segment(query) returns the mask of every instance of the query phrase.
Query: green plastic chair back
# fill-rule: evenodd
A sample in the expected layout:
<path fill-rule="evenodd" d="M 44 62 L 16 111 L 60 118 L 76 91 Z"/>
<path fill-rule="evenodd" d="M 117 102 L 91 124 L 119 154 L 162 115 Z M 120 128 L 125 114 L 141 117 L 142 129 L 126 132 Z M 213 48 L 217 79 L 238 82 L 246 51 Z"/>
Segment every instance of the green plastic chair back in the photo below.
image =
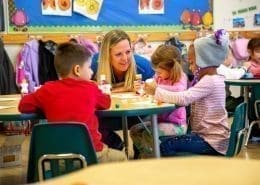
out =
<path fill-rule="evenodd" d="M 87 165 L 92 165 L 98 163 L 94 147 L 87 127 L 85 124 L 76 122 L 77 123 L 67 122 L 54 122 L 56 123 L 37 124 L 33 127 L 29 152 L 29 156 L 27 176 L 27 183 L 35 182 L 39 181 L 38 168 L 38 161 L 43 155 L 48 154 L 64 154 L 69 153 L 80 154 L 86 158 Z M 50 178 L 67 173 L 75 169 L 66 169 L 63 173 L 59 173 L 57 168 L 57 162 L 53 161 L 51 163 L 52 167 L 50 168 L 53 170 L 48 173 L 44 174 L 45 179 Z M 70 163 L 67 160 L 66 163 Z"/>
<path fill-rule="evenodd" d="M 255 107 L 254 104 L 255 106 L 255 101 L 258 100 L 260 100 L 260 86 L 252 86 L 251 91 L 251 95 L 249 101 L 249 105 L 248 110 L 249 108 L 248 112 L 248 116 L 250 120 L 250 122 L 257 119 L 255 112 L 256 113 Z"/>
<path fill-rule="evenodd" d="M 238 105 L 235 110 L 234 117 L 231 127 L 231 132 L 229 142 L 228 150 L 226 156 L 231 157 L 236 155 L 239 153 L 244 142 L 245 135 L 246 131 L 245 127 L 246 115 L 246 111 L 247 103 L 242 103 Z"/>

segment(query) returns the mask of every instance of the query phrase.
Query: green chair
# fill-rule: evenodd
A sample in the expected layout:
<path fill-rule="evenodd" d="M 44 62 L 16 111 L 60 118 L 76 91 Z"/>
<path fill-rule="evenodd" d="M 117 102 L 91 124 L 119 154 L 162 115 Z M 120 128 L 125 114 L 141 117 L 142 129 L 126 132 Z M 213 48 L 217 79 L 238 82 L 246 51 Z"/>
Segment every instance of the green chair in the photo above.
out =
<path fill-rule="evenodd" d="M 234 114 L 234 118 L 231 127 L 230 137 L 229 140 L 229 144 L 227 152 L 225 156 L 230 157 L 232 157 L 236 155 L 240 152 L 241 148 L 244 143 L 244 139 L 246 134 L 245 124 L 246 112 L 247 103 L 240 103 L 236 108 Z M 181 152 L 176 155 L 177 156 L 182 156 L 180 157 L 187 156 L 195 156 L 200 155 L 187 152 Z M 165 138 L 170 137 L 172 136 L 164 136 L 162 137 L 159 138 Z"/>
<path fill-rule="evenodd" d="M 245 124 L 246 116 L 246 111 L 247 103 L 240 103 L 236 108 L 234 114 L 234 118 L 231 127 L 231 131 L 230 136 L 228 149 L 226 155 L 227 157 L 231 157 L 237 155 L 240 151 L 244 143 L 244 139 L 246 134 Z"/>
<path fill-rule="evenodd" d="M 258 124 L 258 128 L 260 128 L 260 100 L 256 100 L 254 106 L 255 113 L 256 117 L 256 119 L 250 123 L 249 129 L 248 132 L 246 139 L 245 145 L 247 146 L 249 139 L 252 129 L 255 124 Z"/>
<path fill-rule="evenodd" d="M 257 86 L 252 86 L 251 91 L 251 95 L 249 101 L 248 113 L 249 121 L 251 122 L 249 128 L 245 144 L 247 146 L 252 129 L 255 124 L 258 124 L 259 129 L 260 127 L 260 86 L 259 86 L 255 85 Z"/>
<path fill-rule="evenodd" d="M 86 165 L 90 165 L 97 164 L 97 159 L 94 147 L 87 127 L 85 124 L 76 122 L 54 122 L 56 123 L 37 124 L 33 127 L 29 152 L 29 156 L 27 176 L 27 182 L 30 183 L 39 181 L 41 177 L 41 179 L 47 179 L 62 175 L 86 166 Z"/>

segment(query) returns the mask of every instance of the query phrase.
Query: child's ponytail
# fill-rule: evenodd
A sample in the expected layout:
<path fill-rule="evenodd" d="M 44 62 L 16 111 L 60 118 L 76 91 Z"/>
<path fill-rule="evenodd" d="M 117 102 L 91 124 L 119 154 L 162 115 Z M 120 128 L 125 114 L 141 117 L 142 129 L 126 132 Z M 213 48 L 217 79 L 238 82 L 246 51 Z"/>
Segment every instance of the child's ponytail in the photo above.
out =
<path fill-rule="evenodd" d="M 173 84 L 177 82 L 181 79 L 182 71 L 182 67 L 179 60 L 178 62 L 176 59 L 172 59 L 174 63 L 174 64 L 170 71 L 170 78 Z"/>

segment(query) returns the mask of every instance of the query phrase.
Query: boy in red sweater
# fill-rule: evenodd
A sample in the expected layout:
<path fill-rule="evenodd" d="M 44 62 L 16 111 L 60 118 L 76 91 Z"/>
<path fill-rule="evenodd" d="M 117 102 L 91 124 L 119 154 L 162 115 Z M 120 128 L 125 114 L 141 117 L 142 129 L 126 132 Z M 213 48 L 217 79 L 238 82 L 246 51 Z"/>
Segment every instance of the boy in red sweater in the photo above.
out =
<path fill-rule="evenodd" d="M 24 96 L 19 103 L 19 111 L 23 113 L 27 113 L 42 112 L 49 122 L 66 121 L 73 121 L 86 123 L 90 132 L 97 155 L 100 162 L 111 161 L 125 160 L 126 156 L 123 152 L 107 148 L 101 141 L 101 135 L 98 130 L 99 125 L 98 120 L 95 114 L 95 110 L 100 109 L 106 109 L 110 107 L 111 101 L 110 96 L 106 94 L 103 94 L 96 84 L 90 80 L 93 73 L 90 67 L 91 65 L 91 53 L 81 46 L 73 43 L 63 43 L 58 46 L 54 60 L 54 65 L 60 80 L 47 82 L 35 92 Z"/>

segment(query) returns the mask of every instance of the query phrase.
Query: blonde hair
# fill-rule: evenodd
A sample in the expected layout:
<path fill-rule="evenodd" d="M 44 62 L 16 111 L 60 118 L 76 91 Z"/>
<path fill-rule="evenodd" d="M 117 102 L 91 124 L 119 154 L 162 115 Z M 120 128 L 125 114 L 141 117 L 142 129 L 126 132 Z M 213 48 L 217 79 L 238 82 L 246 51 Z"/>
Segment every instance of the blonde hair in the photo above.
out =
<path fill-rule="evenodd" d="M 159 45 L 157 49 L 154 52 L 151 57 L 152 64 L 153 68 L 160 68 L 166 70 L 170 72 L 170 79 L 172 82 L 173 83 L 178 82 L 181 78 L 183 72 L 181 64 L 182 60 L 180 51 L 175 46 L 167 45 Z"/>
<path fill-rule="evenodd" d="M 126 40 L 130 41 L 129 42 L 130 47 L 131 45 L 130 37 L 123 31 L 121 30 L 112 30 L 105 35 L 102 41 L 98 60 L 98 67 L 96 77 L 97 82 L 100 82 L 100 75 L 104 74 L 105 76 L 106 74 L 106 81 L 111 84 L 112 84 L 113 73 L 112 70 L 110 53 L 111 49 L 112 48 L 121 41 Z M 124 88 L 131 90 L 133 89 L 133 83 L 135 79 L 136 71 L 136 63 L 134 59 L 133 55 L 132 55 L 129 68 L 126 72 L 125 77 Z"/>

